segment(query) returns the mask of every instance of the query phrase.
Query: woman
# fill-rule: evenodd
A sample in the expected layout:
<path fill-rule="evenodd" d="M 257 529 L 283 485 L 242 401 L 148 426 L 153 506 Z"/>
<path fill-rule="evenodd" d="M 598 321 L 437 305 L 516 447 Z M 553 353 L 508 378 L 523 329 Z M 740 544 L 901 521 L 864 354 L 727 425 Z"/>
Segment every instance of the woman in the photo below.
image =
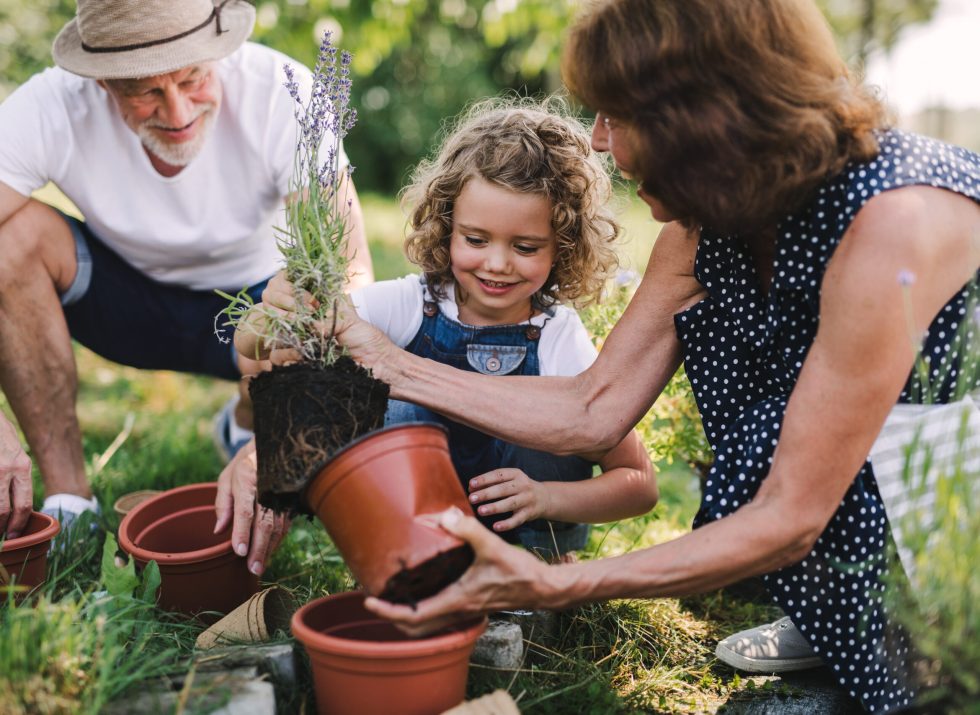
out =
<path fill-rule="evenodd" d="M 592 142 L 639 182 L 639 194 L 665 226 L 652 252 L 643 283 L 591 369 L 574 378 L 484 378 L 416 358 L 396 349 L 372 328 L 348 316 L 341 337 L 358 360 L 391 385 L 391 396 L 421 404 L 504 439 L 558 454 L 598 452 L 617 443 L 648 409 L 683 359 L 716 457 L 693 532 L 670 542 L 620 557 L 551 567 L 505 545 L 468 516 L 446 514 L 443 525 L 475 546 L 477 561 L 461 580 L 413 609 L 369 599 L 369 608 L 417 633 L 437 627 L 456 615 L 522 606 L 559 608 L 612 597 L 676 596 L 716 588 L 753 575 L 763 575 L 774 598 L 845 687 L 873 713 L 902 707 L 911 701 L 908 639 L 890 619 L 880 596 L 891 532 L 867 456 L 892 407 L 924 392 L 910 377 L 921 335 L 934 401 L 952 400 L 960 355 L 953 334 L 970 327 L 967 308 L 975 298 L 980 251 L 980 156 L 933 141 L 886 130 L 878 102 L 849 78 L 823 19 L 810 0 L 608 0 L 595 5 L 573 29 L 564 60 L 565 81 L 585 103 L 599 111 Z"/>

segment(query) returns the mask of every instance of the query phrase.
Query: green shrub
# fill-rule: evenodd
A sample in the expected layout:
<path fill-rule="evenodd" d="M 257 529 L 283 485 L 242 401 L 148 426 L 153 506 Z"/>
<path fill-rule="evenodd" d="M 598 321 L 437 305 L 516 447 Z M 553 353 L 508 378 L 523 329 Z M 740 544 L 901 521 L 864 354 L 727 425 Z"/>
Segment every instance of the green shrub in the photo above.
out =
<path fill-rule="evenodd" d="M 912 508 L 892 521 L 893 530 L 902 534 L 901 544 L 907 548 L 912 567 L 907 581 L 898 561 L 889 580 L 886 597 L 899 622 L 903 624 L 923 659 L 919 673 L 924 687 L 920 704 L 931 712 L 958 713 L 980 713 L 980 576 L 976 570 L 980 559 L 980 448 L 967 442 L 974 438 L 964 411 L 953 459 L 939 459 L 919 431 L 905 449 L 903 483 Z M 967 315 L 953 341 L 953 352 L 964 357 L 957 365 L 955 396 L 960 397 L 971 392 L 976 403 L 980 395 L 980 308 L 975 303 L 967 307 Z M 925 403 L 932 401 L 929 366 L 920 354 L 917 362 L 915 387 Z"/>
<path fill-rule="evenodd" d="M 907 461 L 905 480 L 908 490 L 921 494 L 928 488 L 935 496 L 935 507 L 912 510 L 894 524 L 902 530 L 903 540 L 913 555 L 914 568 L 908 582 L 897 568 L 890 579 L 888 597 L 891 607 L 925 660 L 920 666 L 924 688 L 922 705 L 949 713 L 980 713 L 980 576 L 977 572 L 980 554 L 980 511 L 977 507 L 977 497 L 980 493 L 980 471 L 965 468 L 961 459 L 952 469 L 939 471 L 934 483 L 927 485 L 924 476 L 930 461 L 928 454 L 914 458 L 920 448 L 913 442 Z M 925 468 L 915 469 L 912 464 L 921 464 Z"/>

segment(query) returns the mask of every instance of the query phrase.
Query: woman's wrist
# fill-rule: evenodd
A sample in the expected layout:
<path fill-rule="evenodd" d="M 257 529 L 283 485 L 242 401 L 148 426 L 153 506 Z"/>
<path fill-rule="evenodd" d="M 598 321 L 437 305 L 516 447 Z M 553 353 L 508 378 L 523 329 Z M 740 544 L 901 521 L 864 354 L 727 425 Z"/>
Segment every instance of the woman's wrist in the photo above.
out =
<path fill-rule="evenodd" d="M 534 580 L 534 608 L 560 610 L 574 607 L 595 600 L 591 593 L 590 580 L 588 576 L 590 562 L 581 562 L 566 564 L 547 565 L 541 562 L 541 571 Z"/>
<path fill-rule="evenodd" d="M 377 345 L 377 349 L 367 350 L 361 355 L 354 356 L 365 368 L 371 371 L 373 377 L 389 385 L 394 390 L 400 383 L 403 376 L 408 373 L 408 368 L 405 364 L 410 356 L 405 350 L 399 348 L 392 343 L 388 342 Z"/>

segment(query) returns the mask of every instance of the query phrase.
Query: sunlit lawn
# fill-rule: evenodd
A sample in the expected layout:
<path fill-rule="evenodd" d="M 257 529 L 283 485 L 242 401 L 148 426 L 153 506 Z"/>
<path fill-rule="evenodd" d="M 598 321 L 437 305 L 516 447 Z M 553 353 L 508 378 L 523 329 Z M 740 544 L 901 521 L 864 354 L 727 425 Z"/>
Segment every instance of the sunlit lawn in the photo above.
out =
<path fill-rule="evenodd" d="M 558 641 L 532 650 L 519 673 L 473 667 L 468 690 L 472 697 L 499 687 L 507 688 L 527 713 L 711 712 L 737 692 L 743 698 L 748 683 L 715 664 L 712 653 L 716 638 L 772 615 L 769 608 L 719 593 L 698 598 L 609 603 L 562 614 Z M 140 604 L 105 614 L 90 596 L 99 589 L 100 530 L 87 542 L 77 543 L 53 562 L 47 597 L 34 611 L 0 605 L 0 709 L 4 712 L 98 712 L 107 701 L 139 690 L 152 675 L 187 672 L 197 626 L 182 624 Z M 221 465 L 211 442 L 211 418 L 234 390 L 234 384 L 167 372 L 145 372 L 114 366 L 79 347 L 79 412 L 89 475 L 105 511 L 100 526 L 112 532 L 119 524 L 110 507 L 116 497 L 129 491 L 216 480 Z M 661 464 L 661 502 L 651 515 L 595 529 L 586 558 L 613 555 L 667 540 L 687 531 L 698 501 L 698 479 L 681 454 L 694 439 L 687 394 L 682 390 L 663 399 L 659 410 L 640 429 L 656 454 L 673 450 Z M 355 586 L 319 524 L 299 519 L 264 578 L 292 588 L 300 601 Z M 378 279 L 396 277 L 411 270 L 400 253 L 405 219 L 393 201 L 382 197 L 362 196 Z M 640 204 L 628 202 L 625 222 L 630 240 L 626 263 L 640 271 L 657 227 Z M 297 692 L 277 692 L 282 713 L 310 707 L 311 692 L 304 676 Z M 10 649 L 24 647 L 24 639 L 45 639 L 56 654 L 46 660 L 14 658 Z M 590 314 L 586 320 L 599 332 L 607 331 L 616 310 Z M 676 428 L 680 445 L 674 447 L 667 434 Z"/>

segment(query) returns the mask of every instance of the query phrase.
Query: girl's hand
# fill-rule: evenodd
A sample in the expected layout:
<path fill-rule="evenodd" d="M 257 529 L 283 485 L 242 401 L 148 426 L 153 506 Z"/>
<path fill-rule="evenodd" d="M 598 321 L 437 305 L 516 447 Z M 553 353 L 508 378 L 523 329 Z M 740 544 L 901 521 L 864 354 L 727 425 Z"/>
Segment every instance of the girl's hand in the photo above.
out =
<path fill-rule="evenodd" d="M 473 478 L 469 483 L 469 502 L 474 505 L 483 504 L 476 509 L 480 516 L 489 516 L 509 512 L 513 512 L 511 517 L 494 523 L 493 527 L 494 531 L 506 531 L 538 518 L 547 518 L 550 512 L 549 490 L 546 483 L 538 482 L 527 476 L 522 470 L 514 468 L 501 468 Z"/>
<path fill-rule="evenodd" d="M 401 630 L 413 636 L 430 633 L 463 619 L 501 610 L 522 607 L 547 607 L 546 598 L 540 594 L 547 584 L 549 571 L 557 570 L 522 549 L 509 545 L 484 527 L 474 518 L 466 516 L 457 508 L 453 507 L 441 515 L 441 527 L 469 543 L 475 551 L 475 561 L 459 580 L 449 585 L 439 593 L 412 606 L 393 604 L 371 596 L 365 600 L 365 607 L 372 612 L 395 623 Z"/>

